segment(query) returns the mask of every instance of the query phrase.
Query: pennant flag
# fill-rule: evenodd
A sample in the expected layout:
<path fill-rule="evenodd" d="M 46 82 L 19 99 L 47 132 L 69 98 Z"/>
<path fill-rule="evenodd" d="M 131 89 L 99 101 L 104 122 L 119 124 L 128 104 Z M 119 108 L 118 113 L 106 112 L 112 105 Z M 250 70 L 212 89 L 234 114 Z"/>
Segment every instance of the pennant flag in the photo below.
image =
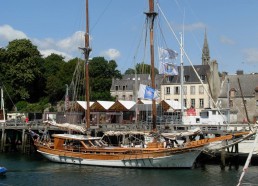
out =
<path fill-rule="evenodd" d="M 176 58 L 178 55 L 179 54 L 175 51 L 171 49 L 168 49 L 158 48 L 159 57 L 160 61 L 164 63 L 167 62 L 171 62 L 171 60 L 176 59 Z"/>
<path fill-rule="evenodd" d="M 177 75 L 178 75 L 178 70 L 176 64 L 170 63 L 160 63 L 159 74 L 172 75 L 170 76 Z"/>
<path fill-rule="evenodd" d="M 173 62 L 173 61 L 178 55 L 179 54 L 175 51 L 171 49 L 168 49 L 158 48 L 159 52 L 159 62 L 160 60 L 159 74 L 172 75 L 178 75 L 178 71 L 177 67 Z"/>
<path fill-rule="evenodd" d="M 140 84 L 139 90 L 138 93 L 138 98 L 146 99 L 150 99 L 151 100 L 156 99 L 158 98 L 158 94 L 157 90 L 156 90 L 151 87 L 146 85 Z"/>

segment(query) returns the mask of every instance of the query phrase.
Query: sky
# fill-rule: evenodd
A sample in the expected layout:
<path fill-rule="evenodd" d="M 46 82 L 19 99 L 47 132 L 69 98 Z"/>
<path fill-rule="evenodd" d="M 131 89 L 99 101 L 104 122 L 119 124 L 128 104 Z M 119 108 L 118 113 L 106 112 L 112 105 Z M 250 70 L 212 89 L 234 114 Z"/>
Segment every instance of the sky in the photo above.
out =
<path fill-rule="evenodd" d="M 204 34 L 206 30 L 211 60 L 217 60 L 220 73 L 223 71 L 233 75 L 238 70 L 243 70 L 246 74 L 258 72 L 258 26 L 257 22 L 258 14 L 258 0 L 154 0 L 155 6 L 155 11 L 158 12 L 158 17 L 156 17 L 154 34 L 155 64 L 157 68 L 159 63 L 158 56 L 158 47 L 166 47 L 174 50 L 180 53 L 180 33 L 183 33 L 184 47 L 186 54 L 184 58 L 184 65 L 200 65 L 204 40 Z M 66 60 L 76 57 L 83 58 L 82 52 L 78 48 L 84 46 L 85 20 L 85 0 L 25 0 L 21 1 L 7 0 L 0 0 L 0 47 L 7 47 L 9 42 L 15 39 L 27 38 L 35 45 L 44 57 L 54 53 L 64 56 Z M 129 68 L 133 68 L 135 64 L 143 62 L 149 65 L 149 35 L 145 31 L 145 27 L 146 15 L 143 13 L 148 11 L 148 0 L 89 0 L 90 45 L 92 49 L 90 58 L 101 56 L 108 60 L 116 60 L 118 67 L 122 74 Z M 176 65 L 180 65 L 180 56 L 175 61 Z"/>

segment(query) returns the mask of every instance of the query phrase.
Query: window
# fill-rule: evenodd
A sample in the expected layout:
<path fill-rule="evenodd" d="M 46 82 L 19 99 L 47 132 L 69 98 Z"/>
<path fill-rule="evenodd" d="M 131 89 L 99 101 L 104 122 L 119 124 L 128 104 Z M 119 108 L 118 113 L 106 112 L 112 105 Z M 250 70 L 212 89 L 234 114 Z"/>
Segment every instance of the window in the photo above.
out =
<path fill-rule="evenodd" d="M 175 76 L 168 76 L 167 75 L 166 80 L 168 83 L 173 81 L 174 77 Z"/>
<path fill-rule="evenodd" d="M 200 77 L 202 81 L 205 81 L 205 75 L 201 75 Z"/>
<path fill-rule="evenodd" d="M 199 108 L 204 108 L 204 99 L 199 99 Z"/>
<path fill-rule="evenodd" d="M 166 94 L 170 94 L 170 87 L 166 87 Z"/>
<path fill-rule="evenodd" d="M 170 81 L 170 79 L 168 75 L 166 78 L 166 82 L 169 83 Z"/>
<path fill-rule="evenodd" d="M 233 107 L 233 100 L 230 100 L 229 102 L 229 106 L 232 107 Z"/>
<path fill-rule="evenodd" d="M 123 94 L 122 99 L 125 100 L 126 96 L 124 95 Z"/>
<path fill-rule="evenodd" d="M 184 103 L 183 101 L 184 107 L 188 108 L 187 107 L 187 99 L 184 99 Z"/>
<path fill-rule="evenodd" d="M 174 87 L 174 94 L 176 95 L 180 94 L 180 91 L 179 86 L 175 86 L 177 87 Z"/>
<path fill-rule="evenodd" d="M 199 94 L 204 94 L 204 89 L 203 85 L 200 85 L 199 88 Z"/>
<path fill-rule="evenodd" d="M 230 95 L 230 97 L 234 98 L 237 94 L 236 90 L 233 88 L 232 88 L 229 93 Z"/>
<path fill-rule="evenodd" d="M 125 91 L 127 86 L 123 86 L 123 91 Z"/>
<path fill-rule="evenodd" d="M 178 99 L 173 99 L 176 101 L 178 101 Z"/>
<path fill-rule="evenodd" d="M 183 86 L 183 94 L 186 95 L 187 95 L 187 86 Z"/>
<path fill-rule="evenodd" d="M 132 101 L 133 100 L 133 96 L 131 95 L 129 95 L 129 100 Z"/>
<path fill-rule="evenodd" d="M 117 92 L 119 88 L 120 87 L 116 85 L 115 88 L 115 89 Z"/>
<path fill-rule="evenodd" d="M 119 100 L 119 98 L 117 94 L 116 96 L 116 100 Z"/>
<path fill-rule="evenodd" d="M 248 104 L 247 103 L 246 99 L 245 101 L 244 99 L 244 105 Z"/>
<path fill-rule="evenodd" d="M 188 82 L 190 77 L 188 76 L 190 75 L 185 75 L 184 78 L 184 82 Z"/>
<path fill-rule="evenodd" d="M 190 89 L 190 94 L 193 95 L 195 94 L 195 86 L 191 86 Z"/>
<path fill-rule="evenodd" d="M 195 108 L 195 99 L 191 99 L 191 107 Z"/>

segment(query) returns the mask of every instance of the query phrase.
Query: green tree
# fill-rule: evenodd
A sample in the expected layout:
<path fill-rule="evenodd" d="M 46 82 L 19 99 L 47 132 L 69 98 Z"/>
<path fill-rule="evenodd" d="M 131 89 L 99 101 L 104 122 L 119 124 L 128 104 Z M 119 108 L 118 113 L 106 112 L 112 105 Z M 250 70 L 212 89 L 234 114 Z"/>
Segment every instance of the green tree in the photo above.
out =
<path fill-rule="evenodd" d="M 110 93 L 110 89 L 112 84 L 112 78 L 120 78 L 122 77 L 120 71 L 117 70 L 117 65 L 115 61 L 114 60 L 108 61 L 103 58 L 105 57 L 95 57 L 89 62 L 89 66 L 90 86 L 90 100 L 94 101 L 99 100 L 114 100 Z"/>
<path fill-rule="evenodd" d="M 2 76 L 2 80 L 8 91 L 14 103 L 20 100 L 24 100 L 32 102 L 38 101 L 42 95 L 39 91 L 40 89 L 42 92 L 42 87 L 43 77 L 41 71 L 43 66 L 43 61 L 37 47 L 32 44 L 30 40 L 26 39 L 20 39 L 18 40 L 14 40 L 9 43 L 5 51 L 1 50 L 1 71 L 4 72 Z"/>
<path fill-rule="evenodd" d="M 70 83 L 72 79 L 72 76 L 74 72 L 76 64 L 78 60 L 77 58 L 71 60 L 67 62 L 64 61 L 64 57 L 56 54 L 51 54 L 51 55 L 45 58 L 45 62 L 44 67 L 45 65 L 45 71 L 44 75 L 47 81 L 45 91 L 48 96 L 51 103 L 55 103 L 60 100 L 64 98 L 65 92 L 65 85 Z"/>
<path fill-rule="evenodd" d="M 125 72 L 124 74 L 135 74 L 135 70 L 131 68 L 128 68 Z"/>
<path fill-rule="evenodd" d="M 125 72 L 125 74 L 133 74 L 135 73 L 135 69 L 136 69 L 137 74 L 150 74 L 151 72 L 151 65 L 146 64 L 142 63 L 137 63 L 135 67 L 136 68 L 134 69 L 130 68 L 128 68 Z M 154 68 L 155 74 L 156 74 L 160 73 L 158 71 L 158 69 Z"/>

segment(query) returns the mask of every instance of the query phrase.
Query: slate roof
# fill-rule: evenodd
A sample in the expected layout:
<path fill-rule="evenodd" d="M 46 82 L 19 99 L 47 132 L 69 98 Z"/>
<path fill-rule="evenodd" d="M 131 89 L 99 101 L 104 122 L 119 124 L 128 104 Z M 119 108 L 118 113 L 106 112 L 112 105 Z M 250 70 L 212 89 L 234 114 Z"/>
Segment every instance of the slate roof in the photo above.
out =
<path fill-rule="evenodd" d="M 184 66 L 184 76 L 188 76 L 190 78 L 187 81 L 187 83 L 200 83 L 200 81 L 198 77 L 194 71 L 193 67 L 191 66 Z M 210 72 L 210 66 L 208 65 L 194 65 L 194 67 L 200 77 L 203 76 L 205 76 L 205 80 L 202 82 L 207 83 L 207 74 L 211 73 Z M 182 68 L 178 67 L 178 75 L 176 76 L 171 76 L 169 81 L 168 83 L 171 84 L 178 84 L 180 83 L 181 69 Z M 167 83 L 166 80 L 164 80 L 164 84 L 166 84 Z"/>
<path fill-rule="evenodd" d="M 132 90 L 134 89 L 135 79 L 135 75 L 133 74 L 125 74 L 127 75 L 123 75 L 122 79 L 113 79 L 111 89 L 111 91 L 116 89 L 116 86 L 119 86 L 119 90 L 122 90 L 123 86 L 127 86 L 126 89 L 127 90 Z M 151 81 L 150 74 L 138 74 L 137 76 L 138 82 L 137 82 L 138 84 L 151 85 Z M 162 80 L 164 76 L 164 75 L 157 74 L 155 77 L 155 83 L 157 87 L 157 89 L 160 89 L 160 87 Z"/>
<path fill-rule="evenodd" d="M 235 97 L 241 97 L 241 92 L 239 86 L 238 79 L 239 77 L 240 84 L 243 94 L 244 97 L 253 97 L 258 86 L 258 74 L 245 74 L 241 75 L 229 75 L 225 76 L 225 80 L 224 80 L 222 88 L 220 94 L 219 98 L 227 97 L 227 89 L 228 84 L 227 81 L 229 78 L 230 88 L 231 90 L 234 89 L 236 90 L 236 94 Z"/>

